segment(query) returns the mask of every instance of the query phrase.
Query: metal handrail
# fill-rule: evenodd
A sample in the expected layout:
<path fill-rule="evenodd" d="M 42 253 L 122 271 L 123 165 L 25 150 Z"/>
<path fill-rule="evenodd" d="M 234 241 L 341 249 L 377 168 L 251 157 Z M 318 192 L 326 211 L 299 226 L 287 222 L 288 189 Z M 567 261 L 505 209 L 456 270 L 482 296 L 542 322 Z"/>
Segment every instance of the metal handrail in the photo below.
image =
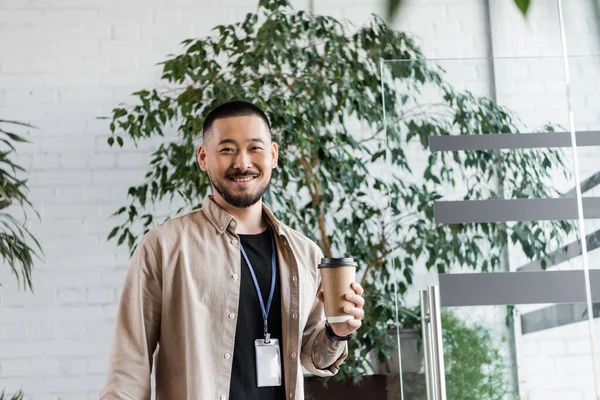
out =
<path fill-rule="evenodd" d="M 425 369 L 425 377 L 428 400 L 446 400 L 446 389 L 445 380 L 444 357 L 442 338 L 440 294 L 438 286 L 431 286 L 427 290 L 420 291 L 422 326 L 422 331 L 424 351 Z"/>

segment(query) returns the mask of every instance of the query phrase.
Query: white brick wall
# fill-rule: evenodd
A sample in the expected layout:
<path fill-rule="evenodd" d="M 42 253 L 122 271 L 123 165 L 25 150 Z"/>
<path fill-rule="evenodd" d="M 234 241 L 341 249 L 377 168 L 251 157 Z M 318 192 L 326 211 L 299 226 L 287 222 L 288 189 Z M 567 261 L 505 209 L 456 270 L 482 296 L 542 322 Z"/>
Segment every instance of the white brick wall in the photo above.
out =
<path fill-rule="evenodd" d="M 96 399 L 103 381 L 116 308 L 129 254 L 104 240 L 114 223 L 108 217 L 125 199 L 127 187 L 143 178 L 152 144 L 144 144 L 141 151 L 129 146 L 121 151 L 107 147 L 108 125 L 95 117 L 108 114 L 110 108 L 127 99 L 130 92 L 157 83 L 160 69 L 153 66 L 169 52 L 178 51 L 178 42 L 193 35 L 205 35 L 214 24 L 233 22 L 256 7 L 254 2 L 234 1 L 204 5 L 197 1 L 96 1 L 55 0 L 51 1 L 0 1 L 0 117 L 30 121 L 40 129 L 29 132 L 32 143 L 22 148 L 21 159 L 29 170 L 31 197 L 42 217 L 42 222 L 33 220 L 29 223 L 45 250 L 45 261 L 37 264 L 34 276 L 36 294 L 18 291 L 13 278 L 4 267 L 0 272 L 0 278 L 4 284 L 0 293 L 0 386 L 10 393 L 23 387 L 29 399 Z"/>
<path fill-rule="evenodd" d="M 19 292 L 6 268 L 0 269 L 0 279 L 4 284 L 0 292 L 0 386 L 11 392 L 23 387 L 29 400 L 96 399 L 103 380 L 115 313 L 128 258 L 128 251 L 104 240 L 114 223 L 107 217 L 125 201 L 127 186 L 141 181 L 153 143 L 144 143 L 141 148 L 112 149 L 107 146 L 108 124 L 95 118 L 109 113 L 110 108 L 127 99 L 132 91 L 158 83 L 160 69 L 153 66 L 168 53 L 178 51 L 178 43 L 185 38 L 204 35 L 216 24 L 233 22 L 255 8 L 256 1 L 137 0 L 0 0 L 0 117 L 29 121 L 40 129 L 29 132 L 32 143 L 22 147 L 21 156 L 30 173 L 31 197 L 43 219 L 29 222 L 47 253 L 34 272 L 36 294 Z M 522 392 L 530 399 L 590 399 L 593 393 L 588 342 L 583 324 L 523 337 L 520 345 Z M 395 25 L 416 35 L 429 58 L 486 57 L 484 9 L 480 0 L 409 0 Z M 561 59 L 496 60 L 499 101 L 520 113 L 524 122 L 533 126 L 550 121 L 567 126 Z M 556 3 L 544 0 L 535 0 L 527 22 L 516 12 L 511 0 L 493 0 L 495 56 L 560 56 Z M 600 69 L 592 59 L 572 58 L 574 106 L 578 129 L 596 129 L 600 122 L 596 109 Z M 585 55 L 599 53 L 586 0 L 570 0 L 565 8 L 570 54 Z M 362 22 L 370 12 L 383 10 L 383 0 L 315 0 L 315 11 Z M 453 83 L 486 95 L 489 72 L 487 60 L 473 60 L 464 68 L 455 62 L 443 62 Z M 581 165 L 584 174 L 594 173 L 599 154 L 598 149 L 586 149 Z M 424 273 L 414 279 L 424 285 L 436 278 Z M 296 0 L 295 6 L 307 9 L 309 0 Z"/>

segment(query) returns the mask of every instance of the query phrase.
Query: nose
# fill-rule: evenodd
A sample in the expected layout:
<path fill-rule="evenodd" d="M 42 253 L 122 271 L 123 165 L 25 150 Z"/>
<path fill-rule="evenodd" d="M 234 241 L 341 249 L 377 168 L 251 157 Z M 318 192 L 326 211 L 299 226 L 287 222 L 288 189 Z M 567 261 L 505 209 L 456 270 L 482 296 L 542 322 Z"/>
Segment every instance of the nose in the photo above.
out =
<path fill-rule="evenodd" d="M 248 153 L 244 151 L 239 151 L 235 158 L 233 167 L 234 169 L 244 171 L 250 168 L 251 168 L 252 164 Z"/>

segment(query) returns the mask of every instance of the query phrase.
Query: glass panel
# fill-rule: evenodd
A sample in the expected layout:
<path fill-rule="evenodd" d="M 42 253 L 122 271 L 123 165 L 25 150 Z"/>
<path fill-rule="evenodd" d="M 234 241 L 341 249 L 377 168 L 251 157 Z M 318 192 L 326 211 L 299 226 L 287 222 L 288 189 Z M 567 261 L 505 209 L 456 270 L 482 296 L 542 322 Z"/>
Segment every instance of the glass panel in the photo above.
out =
<path fill-rule="evenodd" d="M 587 330 L 583 323 L 554 327 L 534 332 L 508 329 L 504 321 L 506 316 L 505 307 L 453 307 L 443 309 L 442 320 L 444 332 L 444 351 L 446 362 L 446 376 L 447 398 L 484 399 L 593 399 L 593 381 L 590 376 L 591 364 L 588 359 L 590 354 L 589 339 L 577 339 L 581 331 Z M 581 310 L 580 303 L 563 305 L 567 308 Z M 527 305 L 515 305 L 516 310 L 525 310 Z M 518 338 L 518 346 L 514 345 L 513 337 Z M 553 307 L 552 303 L 537 307 Z M 528 313 L 522 312 L 521 318 L 525 317 Z"/>
<path fill-rule="evenodd" d="M 576 149 L 581 184 L 582 200 L 600 199 L 600 118 L 597 107 L 600 96 L 598 89 L 598 77 L 600 73 L 600 57 L 596 56 L 579 57 L 575 56 L 568 59 L 570 82 L 570 97 L 574 123 L 573 128 L 578 136 L 578 145 Z M 580 329 L 573 332 L 573 361 L 589 365 L 593 363 L 599 366 L 599 354 L 592 360 L 589 342 L 590 331 L 586 325 L 589 318 L 586 305 L 584 316 L 586 322 L 579 322 Z M 589 219 L 585 218 L 583 227 L 586 237 L 587 262 L 591 275 L 600 268 L 598 260 L 598 249 L 600 245 L 600 218 Z M 600 297 L 599 293 L 592 293 L 592 299 L 596 301 L 592 306 L 593 327 L 596 347 L 600 341 L 600 326 L 597 318 L 600 314 L 599 302 Z M 589 368 L 577 375 L 585 381 L 586 393 L 592 393 L 594 374 Z M 591 146 L 579 139 L 580 132 L 586 132 L 590 139 L 595 143 Z M 596 53 L 600 52 L 600 48 L 596 47 Z"/>
<path fill-rule="evenodd" d="M 402 328 L 420 327 L 420 321 L 412 320 L 412 313 L 419 305 L 419 290 L 438 283 L 438 274 L 480 273 L 485 274 L 501 272 L 528 274 L 534 279 L 551 271 L 581 271 L 571 281 L 581 298 L 558 305 L 559 298 L 532 295 L 532 300 L 480 307 L 475 304 L 445 310 L 443 322 L 448 399 L 539 399 L 592 398 L 594 394 L 588 321 L 581 316 L 585 309 L 584 277 L 581 256 L 561 250 L 569 244 L 577 245 L 577 204 L 568 196 L 574 185 L 572 152 L 570 146 L 568 105 L 562 58 L 538 58 L 399 61 L 386 61 L 384 78 L 388 152 L 387 157 L 391 213 L 389 221 L 396 227 L 391 241 L 398 244 L 393 256 L 400 295 L 398 306 Z M 470 362 L 460 359 L 460 342 L 453 341 L 453 330 L 478 338 L 495 358 L 486 364 L 482 355 Z M 422 373 L 412 379 L 404 379 L 404 398 L 424 398 Z M 498 398 L 486 384 L 488 377 L 507 393 Z M 435 137 L 464 134 L 466 141 Z M 480 287 L 466 288 L 486 293 L 485 282 Z M 479 298 L 465 290 L 465 297 Z M 422 393 L 415 397 L 406 395 L 415 391 Z M 400 335 L 404 359 L 407 355 Z M 507 134 L 500 138 L 487 134 Z M 578 363 L 572 370 L 565 366 Z M 480 361 L 481 368 L 471 367 Z M 441 287 L 442 304 L 445 290 Z"/>

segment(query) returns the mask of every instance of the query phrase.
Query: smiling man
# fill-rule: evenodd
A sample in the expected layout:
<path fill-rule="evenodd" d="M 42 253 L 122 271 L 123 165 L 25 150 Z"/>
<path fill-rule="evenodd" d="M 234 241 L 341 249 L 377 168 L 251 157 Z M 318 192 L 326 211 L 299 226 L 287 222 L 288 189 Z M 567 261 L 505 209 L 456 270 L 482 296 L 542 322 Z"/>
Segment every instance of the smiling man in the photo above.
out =
<path fill-rule="evenodd" d="M 323 256 L 317 245 L 306 237 L 277 220 L 262 200 L 278 161 L 279 151 L 277 144 L 272 142 L 269 120 L 262 110 L 248 102 L 232 101 L 215 108 L 206 117 L 203 128 L 203 144 L 198 147 L 197 157 L 200 168 L 209 175 L 214 195 L 207 196 L 201 209 L 173 219 L 147 233 L 133 254 L 122 293 L 105 385 L 100 399 L 150 399 L 152 367 L 156 369 L 156 399 L 267 400 L 304 399 L 302 366 L 315 375 L 326 376 L 335 374 L 347 353 L 346 343 L 360 326 L 363 313 L 363 290 L 357 283 L 353 286 L 355 293 L 347 297 L 355 306 L 344 310 L 353 317 L 348 322 L 331 326 L 326 323 L 317 267 Z"/>

